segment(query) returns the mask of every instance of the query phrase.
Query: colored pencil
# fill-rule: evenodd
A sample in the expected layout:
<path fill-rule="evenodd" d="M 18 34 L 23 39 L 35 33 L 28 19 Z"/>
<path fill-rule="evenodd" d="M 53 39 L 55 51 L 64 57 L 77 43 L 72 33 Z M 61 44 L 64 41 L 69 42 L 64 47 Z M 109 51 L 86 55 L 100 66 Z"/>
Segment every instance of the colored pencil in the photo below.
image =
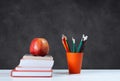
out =
<path fill-rule="evenodd" d="M 79 52 L 83 51 L 85 42 L 87 40 L 88 36 L 86 34 L 86 36 L 83 34 L 80 42 L 78 46 L 77 52 Z"/>
<path fill-rule="evenodd" d="M 72 44 L 73 42 L 72 52 L 76 52 L 76 49 L 75 40 L 72 36 Z"/>
<path fill-rule="evenodd" d="M 77 52 L 80 52 L 82 44 L 83 44 L 83 41 L 82 38 L 78 46 Z"/>
<path fill-rule="evenodd" d="M 83 43 L 81 47 L 80 52 L 83 52 L 85 47 L 86 42 L 88 38 L 87 34 L 86 37 L 83 33 Z"/>
<path fill-rule="evenodd" d="M 83 34 L 78 46 L 77 51 L 76 48 L 75 40 L 72 36 L 72 48 L 71 50 L 67 39 L 67 38 L 63 33 L 62 36 L 62 43 L 67 53 L 68 52 L 72 52 L 70 51 L 75 52 L 83 52 L 85 47 L 85 44 L 88 38 L 88 36 Z"/>
<path fill-rule="evenodd" d="M 70 50 L 67 42 L 67 38 L 63 33 L 62 38 L 62 42 L 64 47 L 66 51 L 66 52 L 70 52 Z"/>

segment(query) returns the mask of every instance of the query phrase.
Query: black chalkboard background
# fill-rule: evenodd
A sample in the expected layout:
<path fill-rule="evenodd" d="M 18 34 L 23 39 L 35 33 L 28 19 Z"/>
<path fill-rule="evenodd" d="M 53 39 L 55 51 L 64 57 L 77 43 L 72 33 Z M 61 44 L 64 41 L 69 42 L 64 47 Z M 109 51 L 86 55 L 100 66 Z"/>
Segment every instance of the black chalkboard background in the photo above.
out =
<path fill-rule="evenodd" d="M 50 52 L 49 54 L 53 56 L 55 61 L 54 68 L 56 69 L 60 68 L 61 69 L 67 68 L 67 64 L 66 60 L 65 51 L 62 45 L 61 40 L 61 34 L 65 34 L 68 38 L 71 44 L 71 39 L 72 37 L 76 38 L 76 42 L 79 43 L 80 40 L 83 33 L 88 35 L 89 36 L 84 53 L 83 67 L 81 68 L 96 69 L 120 69 L 120 15 L 120 0 L 0 0 L 0 68 L 3 69 L 12 69 L 19 64 L 19 60 L 21 59 L 24 54 L 28 54 L 29 52 L 29 45 L 32 39 L 36 37 L 43 37 L 47 39 L 49 43 L 50 47 Z"/>

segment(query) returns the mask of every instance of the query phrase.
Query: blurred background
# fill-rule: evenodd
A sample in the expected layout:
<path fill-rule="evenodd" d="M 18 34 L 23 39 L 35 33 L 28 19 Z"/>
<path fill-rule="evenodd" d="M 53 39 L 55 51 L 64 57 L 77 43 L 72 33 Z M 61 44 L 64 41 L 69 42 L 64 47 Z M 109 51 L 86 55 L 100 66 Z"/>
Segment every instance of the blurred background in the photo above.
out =
<path fill-rule="evenodd" d="M 65 34 L 68 38 L 69 43 L 72 44 L 71 38 L 73 37 L 76 39 L 77 45 L 78 45 L 83 33 L 89 36 L 84 52 L 83 67 L 81 68 L 86 69 L 120 69 L 120 15 L 120 0 L 0 0 L 0 69 L 12 69 L 16 67 L 19 63 L 19 62 L 23 55 L 28 54 L 29 54 L 29 46 L 32 39 L 36 37 L 43 37 L 47 39 L 49 43 L 50 47 L 50 51 L 49 54 L 53 56 L 54 60 L 55 60 L 54 69 L 63 69 L 67 68 L 66 56 L 65 51 L 61 42 L 61 34 Z"/>

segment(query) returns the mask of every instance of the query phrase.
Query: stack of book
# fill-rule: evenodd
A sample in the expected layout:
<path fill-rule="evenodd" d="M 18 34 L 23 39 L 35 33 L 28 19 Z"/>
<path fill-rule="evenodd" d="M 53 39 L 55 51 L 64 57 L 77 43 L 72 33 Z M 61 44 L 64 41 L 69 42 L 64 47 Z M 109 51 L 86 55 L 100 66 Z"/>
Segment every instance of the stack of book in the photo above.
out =
<path fill-rule="evenodd" d="M 24 55 L 22 59 L 21 59 L 19 64 L 16 68 L 15 66 L 15 69 L 11 71 L 11 76 L 14 77 L 52 77 L 52 69 L 54 62 L 53 57 L 49 55 L 50 56 L 47 55 L 43 57 L 39 56 L 25 55 Z"/>

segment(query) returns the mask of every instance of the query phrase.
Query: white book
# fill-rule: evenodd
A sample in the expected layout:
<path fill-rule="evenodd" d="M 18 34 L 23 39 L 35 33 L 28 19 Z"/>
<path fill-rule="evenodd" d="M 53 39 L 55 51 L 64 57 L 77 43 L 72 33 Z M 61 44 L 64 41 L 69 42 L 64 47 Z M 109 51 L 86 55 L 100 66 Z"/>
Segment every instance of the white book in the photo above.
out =
<path fill-rule="evenodd" d="M 22 71 L 12 70 L 11 75 L 13 77 L 48 77 L 52 76 L 52 70 L 48 71 Z"/>
<path fill-rule="evenodd" d="M 27 55 L 24 55 L 22 59 L 27 59 L 40 60 L 53 60 L 53 57 L 51 55 L 41 56 L 34 56 L 30 54 L 29 55 L 25 54 Z"/>
<path fill-rule="evenodd" d="M 17 70 L 27 71 L 25 70 L 34 71 L 32 70 L 37 71 L 45 71 L 53 69 L 50 67 L 22 67 L 18 66 L 14 69 Z"/>
<path fill-rule="evenodd" d="M 33 67 L 31 66 L 36 67 L 53 67 L 54 61 L 55 60 L 40 60 L 26 59 L 21 59 L 19 65 L 17 66 L 28 66 Z"/>

